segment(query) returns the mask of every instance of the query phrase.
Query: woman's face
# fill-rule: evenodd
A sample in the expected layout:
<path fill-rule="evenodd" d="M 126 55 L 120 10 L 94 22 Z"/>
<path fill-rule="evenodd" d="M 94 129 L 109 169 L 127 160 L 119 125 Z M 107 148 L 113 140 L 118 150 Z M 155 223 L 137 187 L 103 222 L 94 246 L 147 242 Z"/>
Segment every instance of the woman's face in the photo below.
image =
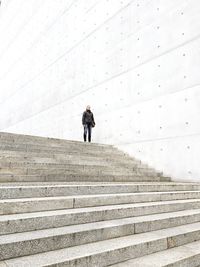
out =
<path fill-rule="evenodd" d="M 86 108 L 86 110 L 90 110 L 91 107 L 88 105 Z"/>

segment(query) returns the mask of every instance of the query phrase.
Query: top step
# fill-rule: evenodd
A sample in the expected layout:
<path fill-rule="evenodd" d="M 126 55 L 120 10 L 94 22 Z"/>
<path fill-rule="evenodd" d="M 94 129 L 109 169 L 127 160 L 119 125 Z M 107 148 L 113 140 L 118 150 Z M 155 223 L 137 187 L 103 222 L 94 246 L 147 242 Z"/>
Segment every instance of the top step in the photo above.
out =
<path fill-rule="evenodd" d="M 86 143 L 79 141 L 69 140 L 53 138 L 36 136 L 28 135 L 17 134 L 11 133 L 0 132 L 0 144 L 35 144 L 48 145 L 57 147 L 62 146 L 80 146 L 96 148 L 110 149 L 114 149 L 115 148 L 111 145 L 102 144 L 96 143 Z"/>

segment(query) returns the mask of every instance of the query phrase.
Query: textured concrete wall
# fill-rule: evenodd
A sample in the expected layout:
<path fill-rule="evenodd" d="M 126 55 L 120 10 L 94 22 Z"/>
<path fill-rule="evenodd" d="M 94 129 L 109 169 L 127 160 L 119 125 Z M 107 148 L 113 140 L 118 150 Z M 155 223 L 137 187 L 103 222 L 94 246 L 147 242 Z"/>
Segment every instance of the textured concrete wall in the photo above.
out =
<path fill-rule="evenodd" d="M 199 158 L 200 154 L 200 21 L 200 1 L 196 0 L 47 0 L 2 0 L 0 12 L 0 130 L 4 131 L 65 138 L 69 139 L 82 140 L 81 115 L 87 104 L 91 105 L 95 115 L 97 125 L 93 133 L 93 140 L 102 143 L 112 143 L 179 180 L 200 180 Z"/>

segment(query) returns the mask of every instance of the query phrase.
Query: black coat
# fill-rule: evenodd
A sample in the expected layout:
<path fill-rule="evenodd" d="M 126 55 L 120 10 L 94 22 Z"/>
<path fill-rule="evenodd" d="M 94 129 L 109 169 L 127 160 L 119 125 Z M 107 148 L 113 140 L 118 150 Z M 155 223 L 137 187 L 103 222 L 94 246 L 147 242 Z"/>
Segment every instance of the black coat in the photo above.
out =
<path fill-rule="evenodd" d="M 85 110 L 87 111 L 84 111 L 82 118 L 82 122 L 83 126 L 85 124 L 90 124 L 94 126 L 95 124 L 93 113 L 89 110 Z"/>

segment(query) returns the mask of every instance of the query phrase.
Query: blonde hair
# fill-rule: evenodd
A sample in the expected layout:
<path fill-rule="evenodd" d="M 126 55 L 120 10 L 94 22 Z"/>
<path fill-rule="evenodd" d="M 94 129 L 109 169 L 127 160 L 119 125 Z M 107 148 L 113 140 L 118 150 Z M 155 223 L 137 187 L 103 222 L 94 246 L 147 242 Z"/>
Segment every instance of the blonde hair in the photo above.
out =
<path fill-rule="evenodd" d="M 91 107 L 89 106 L 91 105 L 87 105 L 86 110 L 90 110 Z"/>

